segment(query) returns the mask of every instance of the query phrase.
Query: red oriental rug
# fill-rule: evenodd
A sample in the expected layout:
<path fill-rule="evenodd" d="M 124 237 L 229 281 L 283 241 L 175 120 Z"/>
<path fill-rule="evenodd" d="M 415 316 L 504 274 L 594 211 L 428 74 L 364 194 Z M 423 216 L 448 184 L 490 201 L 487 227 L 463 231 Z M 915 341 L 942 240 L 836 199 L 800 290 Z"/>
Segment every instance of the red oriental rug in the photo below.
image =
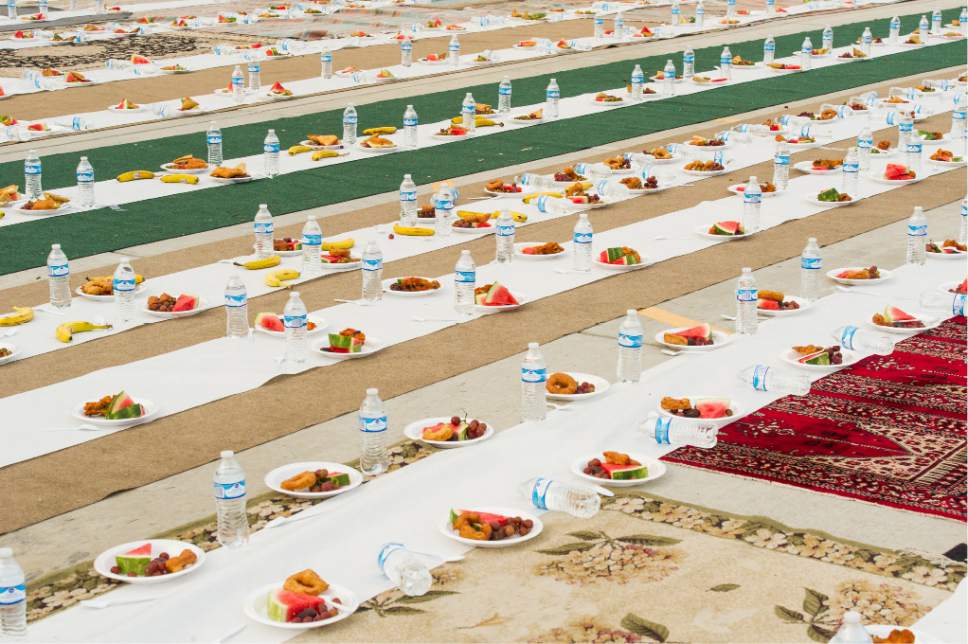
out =
<path fill-rule="evenodd" d="M 900 341 L 891 356 L 874 356 L 816 381 L 807 397 L 787 396 L 720 430 L 718 444 L 714 449 L 682 448 L 665 457 L 666 461 L 781 483 L 921 513 L 966 521 L 966 317 L 955 317 L 936 328 Z"/>

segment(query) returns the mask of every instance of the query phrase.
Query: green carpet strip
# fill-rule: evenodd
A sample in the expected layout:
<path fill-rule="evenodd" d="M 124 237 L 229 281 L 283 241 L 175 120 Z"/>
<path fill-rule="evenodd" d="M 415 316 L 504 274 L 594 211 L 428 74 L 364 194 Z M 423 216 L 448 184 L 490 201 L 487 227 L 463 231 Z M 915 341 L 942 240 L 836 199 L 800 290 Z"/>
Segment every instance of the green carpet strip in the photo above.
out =
<path fill-rule="evenodd" d="M 966 63 L 965 41 L 960 41 L 891 55 L 884 58 L 747 82 L 696 95 L 651 102 L 448 144 L 444 155 L 439 148 L 402 152 L 282 175 L 272 179 L 125 204 L 122 211 L 103 209 L 0 228 L 0 275 L 42 265 L 52 242 L 61 242 L 70 258 L 81 257 L 250 221 L 258 203 L 268 203 L 273 214 L 279 215 L 395 190 L 403 173 L 410 172 L 420 184 L 578 151 L 608 143 L 861 86 Z M 46 186 L 70 185 L 79 155 L 87 153 L 101 178 L 138 167 L 151 168 L 187 152 L 203 155 L 204 136 L 199 133 L 44 157 Z M 224 129 L 227 159 L 259 149 L 267 126 L 272 124 L 286 147 L 310 132 L 340 131 L 341 110 L 325 112 Z M 406 103 L 414 102 L 424 123 L 454 116 L 466 90 L 485 102 L 497 89 L 490 84 L 361 106 L 360 128 L 398 123 Z M 621 85 L 636 62 L 649 72 L 663 67 L 667 54 L 556 73 L 564 97 Z M 542 102 L 547 75 L 515 80 L 515 104 L 523 105 Z M 868 25 L 876 35 L 887 36 L 888 20 L 838 26 L 834 45 L 849 45 Z M 778 56 L 797 50 L 806 34 L 819 43 L 820 33 L 809 31 L 777 38 Z M 22 163 L 13 162 L 0 165 L 0 185 L 22 182 Z M 718 63 L 720 46 L 696 50 L 697 69 L 710 69 Z M 754 60 L 761 59 L 761 39 L 731 45 L 732 52 Z M 902 33 L 917 27 L 918 14 L 902 18 Z M 957 15 L 958 9 L 945 14 L 946 20 Z"/>

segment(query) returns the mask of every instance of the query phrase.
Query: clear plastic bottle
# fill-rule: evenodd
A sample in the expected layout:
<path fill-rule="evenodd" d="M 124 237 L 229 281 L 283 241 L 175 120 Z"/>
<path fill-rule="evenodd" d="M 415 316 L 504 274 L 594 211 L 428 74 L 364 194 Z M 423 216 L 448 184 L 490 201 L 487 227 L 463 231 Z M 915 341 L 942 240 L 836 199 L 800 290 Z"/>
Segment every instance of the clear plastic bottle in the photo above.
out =
<path fill-rule="evenodd" d="M 855 611 L 849 611 L 843 614 L 841 626 L 835 634 L 830 640 L 830 644 L 871 644 L 873 640 L 871 636 L 864 627 L 861 621 L 861 615 Z"/>
<path fill-rule="evenodd" d="M 387 543 L 380 549 L 377 559 L 378 566 L 383 574 L 406 596 L 423 596 L 430 590 L 433 580 L 430 570 L 417 554 L 410 551 L 401 543 Z"/>
<path fill-rule="evenodd" d="M 822 268 L 822 258 L 819 246 L 816 238 L 810 236 L 801 254 L 800 289 L 800 296 L 807 300 L 812 302 L 819 297 L 819 291 L 820 279 Z"/>
<path fill-rule="evenodd" d="M 236 65 L 233 70 L 231 77 L 232 95 L 233 99 L 237 102 L 241 102 L 243 100 L 245 91 L 245 78 L 241 66 Z"/>
<path fill-rule="evenodd" d="M 645 420 L 641 425 L 641 429 L 659 445 L 684 446 L 692 446 L 707 449 L 714 447 L 718 439 L 718 430 L 715 426 L 705 425 L 668 416 L 660 416 L 654 412 L 650 412 Z"/>
<path fill-rule="evenodd" d="M 435 219 L 435 236 L 440 237 L 449 237 L 452 231 L 453 215 L 455 204 L 452 190 L 447 183 L 442 183 L 434 197 Z"/>
<path fill-rule="evenodd" d="M 412 66 L 413 58 L 413 41 L 409 38 L 405 38 L 400 41 L 401 66 L 407 68 Z"/>
<path fill-rule="evenodd" d="M 64 309 L 71 306 L 70 274 L 69 262 L 59 243 L 53 243 L 47 261 L 50 305 L 58 309 Z"/>
<path fill-rule="evenodd" d="M 780 371 L 763 364 L 756 364 L 743 369 L 739 374 L 739 379 L 748 384 L 755 390 L 763 392 L 771 392 L 775 394 L 804 396 L 809 393 L 811 386 L 810 378 L 805 374 Z"/>
<path fill-rule="evenodd" d="M 315 215 L 309 214 L 302 230 L 302 236 L 301 240 L 302 248 L 302 273 L 307 277 L 319 275 L 322 271 L 322 232 Z"/>
<path fill-rule="evenodd" d="M 765 8 L 767 16 L 774 16 L 776 13 L 776 0 L 766 0 Z"/>
<path fill-rule="evenodd" d="M 268 129 L 267 135 L 264 140 L 263 148 L 265 173 L 267 177 L 272 178 L 279 174 L 280 150 L 280 142 L 276 134 L 274 129 Z"/>
<path fill-rule="evenodd" d="M 25 196 L 32 200 L 43 198 L 42 163 L 40 158 L 35 150 L 29 150 L 24 163 L 24 174 Z"/>
<path fill-rule="evenodd" d="M 736 318 L 735 323 L 736 333 L 744 335 L 752 335 L 756 333 L 758 324 L 758 315 L 757 311 L 758 293 L 757 284 L 750 267 L 743 267 L 735 289 L 736 305 Z"/>
<path fill-rule="evenodd" d="M 259 204 L 258 210 L 255 216 L 253 226 L 255 255 L 259 258 L 265 258 L 274 254 L 273 244 L 274 226 L 273 218 L 266 204 Z"/>
<path fill-rule="evenodd" d="M 369 476 L 374 476 L 383 473 L 387 468 L 389 463 L 386 442 L 388 426 L 388 416 L 385 410 L 377 388 L 367 388 L 366 394 L 359 411 L 359 418 L 362 448 L 360 463 L 360 468 L 363 473 Z"/>
<path fill-rule="evenodd" d="M 0 634 L 7 638 L 23 637 L 27 631 L 26 608 L 26 585 L 24 572 L 14 557 L 12 549 L 8 547 L 1 547 L 0 552 Z"/>
<path fill-rule="evenodd" d="M 923 141 L 917 136 L 912 136 L 909 137 L 905 150 L 905 158 L 907 167 L 917 175 L 920 175 L 923 153 Z"/>
<path fill-rule="evenodd" d="M 323 49 L 320 54 L 321 74 L 322 79 L 329 79 L 333 77 L 333 56 L 332 51 L 328 49 Z"/>
<path fill-rule="evenodd" d="M 681 4 L 680 0 L 672 0 L 670 11 L 670 26 L 677 27 L 681 25 Z"/>
<path fill-rule="evenodd" d="M 682 75 L 684 80 L 689 81 L 695 74 L 695 51 L 691 48 L 687 48 L 683 54 L 683 62 L 682 67 L 683 71 Z"/>
<path fill-rule="evenodd" d="M 250 330 L 248 322 L 247 305 L 247 290 L 239 271 L 234 271 L 227 281 L 224 293 L 224 299 L 226 311 L 226 338 L 242 338 L 248 336 Z"/>
<path fill-rule="evenodd" d="M 629 382 L 634 383 L 639 381 L 642 371 L 642 354 L 644 342 L 644 332 L 640 323 L 638 312 L 634 309 L 628 309 L 625 318 L 619 328 L 618 335 L 618 347 L 617 377 L 620 382 Z"/>
<path fill-rule="evenodd" d="M 872 132 L 869 126 L 864 126 L 857 138 L 858 164 L 860 171 L 865 172 L 870 171 L 871 156 L 871 152 L 874 142 Z"/>
<path fill-rule="evenodd" d="M 631 97 L 633 101 L 641 101 L 643 97 L 643 91 L 645 80 L 645 76 L 640 64 L 636 64 L 633 69 L 630 80 L 631 84 Z"/>
<path fill-rule="evenodd" d="M 907 222 L 906 231 L 906 263 L 924 266 L 926 262 L 926 249 L 925 245 L 928 238 L 928 222 L 921 206 L 915 206 L 913 211 Z"/>
<path fill-rule="evenodd" d="M 822 34 L 822 42 L 821 47 L 829 54 L 833 48 L 834 37 L 834 33 L 832 27 L 828 25 L 823 29 Z"/>
<path fill-rule="evenodd" d="M 965 147 L 966 127 L 966 123 L 968 123 L 968 98 L 963 93 L 955 104 L 952 111 L 950 134 L 951 143 L 954 147 L 960 145 L 962 154 L 966 153 Z"/>
<path fill-rule="evenodd" d="M 531 342 L 523 359 L 520 372 L 521 382 L 521 413 L 523 422 L 544 420 L 547 412 L 546 391 L 547 372 L 544 360 L 538 343 Z"/>
<path fill-rule="evenodd" d="M 604 14 L 600 13 L 596 13 L 593 20 L 594 24 L 594 30 L 593 34 L 594 38 L 598 39 L 602 39 L 604 37 L 605 25 L 605 19 Z"/>
<path fill-rule="evenodd" d="M 132 320 L 135 295 L 137 286 L 136 281 L 136 273 L 126 258 L 121 260 L 113 276 L 112 286 L 114 299 L 119 322 L 126 323 Z"/>
<path fill-rule="evenodd" d="M 959 21 L 962 33 L 968 32 L 968 6 L 962 6 L 961 10 L 959 14 Z"/>
<path fill-rule="evenodd" d="M 405 174 L 399 190 L 400 212 L 400 218 L 402 226 L 415 226 L 418 212 L 417 193 L 417 187 L 410 174 Z"/>
<path fill-rule="evenodd" d="M 732 21 L 736 19 L 736 0 L 727 0 L 726 17 L 727 20 Z"/>
<path fill-rule="evenodd" d="M 597 493 L 592 489 L 542 477 L 535 477 L 522 483 L 519 488 L 520 493 L 526 498 L 530 500 L 533 506 L 541 510 L 564 512 L 577 518 L 587 519 L 596 515 L 600 508 L 600 499 Z"/>
<path fill-rule="evenodd" d="M 900 110 L 898 113 L 898 121 L 897 149 L 902 152 L 906 152 L 908 144 L 913 137 L 914 123 L 913 113 L 908 110 Z"/>
<path fill-rule="evenodd" d="M 502 80 L 499 85 L 498 113 L 502 114 L 506 114 L 510 112 L 512 105 L 512 84 L 509 77 L 505 76 Z"/>
<path fill-rule="evenodd" d="M 719 67 L 721 74 L 726 78 L 727 82 L 732 80 L 732 55 L 729 47 L 727 45 L 722 51 L 720 57 Z"/>
<path fill-rule="evenodd" d="M 851 145 L 847 152 L 842 165 L 842 192 L 846 193 L 854 199 L 858 198 L 860 162 L 858 148 Z"/>
<path fill-rule="evenodd" d="M 921 15 L 918 28 L 920 36 L 926 41 L 930 28 L 930 24 L 928 19 L 925 15 Z"/>
<path fill-rule="evenodd" d="M 285 332 L 285 362 L 291 364 L 300 364 L 305 362 L 307 357 L 307 338 L 308 312 L 306 307 L 297 291 L 292 291 L 284 308 L 283 317 Z"/>
<path fill-rule="evenodd" d="M 891 338 L 866 329 L 860 329 L 856 326 L 846 325 L 835 330 L 833 336 L 844 348 L 866 354 L 888 355 L 893 352 L 895 341 Z"/>
<path fill-rule="evenodd" d="M 546 98 L 544 110 L 544 116 L 549 119 L 557 119 L 559 114 L 560 90 L 555 78 L 551 78 L 546 90 Z"/>
<path fill-rule="evenodd" d="M 515 223 L 507 208 L 501 210 L 500 214 L 496 221 L 496 261 L 500 264 L 508 264 L 512 262 L 514 253 L 514 244 L 516 229 Z"/>
<path fill-rule="evenodd" d="M 350 146 L 355 144 L 357 139 L 357 131 L 358 117 L 357 112 L 353 104 L 349 104 L 344 111 L 342 120 L 343 128 L 343 141 L 344 146 Z"/>
<path fill-rule="evenodd" d="M 790 154 L 789 145 L 784 141 L 779 141 L 776 145 L 773 168 L 773 182 L 778 191 L 786 191 L 789 182 Z"/>
<path fill-rule="evenodd" d="M 695 27 L 697 31 L 702 31 L 704 27 L 704 21 L 705 11 L 704 4 L 702 0 L 697 0 L 695 11 Z"/>
<path fill-rule="evenodd" d="M 899 16 L 895 16 L 891 18 L 889 25 L 889 33 L 888 40 L 890 45 L 897 45 L 900 37 L 901 22 Z"/>
<path fill-rule="evenodd" d="M 676 67 L 671 59 L 667 59 L 663 72 L 663 94 L 667 97 L 675 96 Z"/>
<path fill-rule="evenodd" d="M 964 244 L 968 243 L 968 198 L 964 198 L 961 204 L 960 213 L 961 214 L 960 221 L 961 219 L 959 234 L 959 243 Z"/>
<path fill-rule="evenodd" d="M 475 300 L 474 291 L 476 287 L 476 267 L 469 250 L 462 250 L 455 268 L 455 308 L 458 313 L 465 314 L 472 314 Z"/>
<path fill-rule="evenodd" d="M 206 133 L 207 153 L 207 163 L 214 165 L 220 165 L 223 161 L 223 143 L 221 130 L 217 125 L 215 121 L 211 121 L 208 129 Z"/>
<path fill-rule="evenodd" d="M 418 133 L 419 117 L 412 104 L 408 104 L 405 110 L 403 117 L 404 143 L 407 147 L 414 148 L 418 147 Z"/>
<path fill-rule="evenodd" d="M 248 76 L 248 91 L 252 93 L 258 92 L 261 88 L 261 64 L 257 61 L 250 61 L 247 66 Z"/>
<path fill-rule="evenodd" d="M 375 303 L 381 301 L 383 292 L 382 287 L 383 255 L 375 239 L 370 239 L 365 246 L 362 256 L 362 299 L 367 303 Z"/>
<path fill-rule="evenodd" d="M 7 0 L 7 17 L 12 20 L 16 20 L 18 15 L 17 9 L 17 5 L 16 0 Z"/>
<path fill-rule="evenodd" d="M 869 58 L 872 54 L 873 40 L 873 36 L 869 27 L 865 27 L 861 37 L 861 50 L 864 55 Z"/>
<path fill-rule="evenodd" d="M 762 191 L 757 177 L 751 176 L 743 191 L 743 209 L 742 222 L 743 228 L 747 234 L 752 234 L 756 232 L 760 229 L 760 213 L 762 205 Z"/>
<path fill-rule="evenodd" d="M 593 229 L 586 212 L 580 213 L 573 232 L 573 270 L 581 272 L 586 272 L 590 271 L 592 266 L 593 244 Z"/>
<path fill-rule="evenodd" d="M 613 21 L 613 37 L 620 40 L 624 39 L 625 26 L 623 13 L 619 11 L 615 13 Z"/>
<path fill-rule="evenodd" d="M 453 69 L 459 68 L 460 64 L 461 45 L 457 35 L 453 33 L 448 45 L 448 56 L 449 66 Z"/>
<path fill-rule="evenodd" d="M 776 44 L 775 39 L 771 34 L 764 40 L 763 49 L 763 60 L 764 66 L 774 62 L 775 58 Z"/>
<path fill-rule="evenodd" d="M 225 450 L 220 453 L 220 459 L 213 477 L 213 483 L 217 515 L 217 539 L 222 546 L 231 548 L 240 547 L 246 544 L 249 538 L 249 526 L 246 511 L 246 478 L 243 468 L 236 459 L 232 450 Z"/>
<path fill-rule="evenodd" d="M 812 66 L 812 55 L 813 47 L 811 39 L 809 37 L 805 37 L 802 43 L 799 54 L 801 71 L 809 71 Z"/>
<path fill-rule="evenodd" d="M 87 156 L 82 156 L 76 170 L 76 175 L 78 199 L 78 204 L 82 207 L 88 208 L 94 206 L 95 202 L 95 179 L 93 167 L 89 161 Z"/>
<path fill-rule="evenodd" d="M 469 91 L 464 98 L 461 107 L 462 127 L 470 133 L 474 132 L 476 129 L 476 102 L 472 94 Z"/>

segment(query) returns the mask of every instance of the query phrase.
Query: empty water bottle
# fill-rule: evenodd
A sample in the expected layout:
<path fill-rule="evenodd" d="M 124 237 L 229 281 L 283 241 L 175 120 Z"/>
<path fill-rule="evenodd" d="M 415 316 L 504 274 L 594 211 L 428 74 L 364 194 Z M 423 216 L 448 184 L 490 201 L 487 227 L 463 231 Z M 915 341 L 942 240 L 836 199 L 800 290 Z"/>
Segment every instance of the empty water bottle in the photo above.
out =
<path fill-rule="evenodd" d="M 448 56 L 449 66 L 455 69 L 459 67 L 460 61 L 461 45 L 457 35 L 455 33 L 451 38 L 448 45 Z"/>
<path fill-rule="evenodd" d="M 544 117 L 551 119 L 557 119 L 559 114 L 560 90 L 555 78 L 551 78 L 546 90 L 546 98 L 544 112 Z"/>
<path fill-rule="evenodd" d="M 469 91 L 464 98 L 461 107 L 462 127 L 470 133 L 476 131 L 476 102 L 472 94 Z"/>
<path fill-rule="evenodd" d="M 421 596 L 426 594 L 432 585 L 433 579 L 429 569 L 417 554 L 410 551 L 401 543 L 387 543 L 379 551 L 377 561 L 380 570 L 405 596 Z"/>
<path fill-rule="evenodd" d="M 749 235 L 758 231 L 760 227 L 760 214 L 762 203 L 762 190 L 757 177 L 751 176 L 743 191 L 743 210 L 742 223 L 744 231 Z"/>
<path fill-rule="evenodd" d="M 255 253 L 258 258 L 265 258 L 274 254 L 273 238 L 274 230 L 274 224 L 272 216 L 266 204 L 259 204 L 257 212 L 255 216 L 253 225 L 254 241 L 254 247 Z"/>
<path fill-rule="evenodd" d="M 533 506 L 541 510 L 564 512 L 577 518 L 587 519 L 596 515 L 600 508 L 600 498 L 595 491 L 587 487 L 574 485 L 542 477 L 535 477 L 519 485 L 519 491 L 524 497 L 530 500 Z"/>
<path fill-rule="evenodd" d="M 895 341 L 891 338 L 866 329 L 860 329 L 856 326 L 846 325 L 836 329 L 833 333 L 833 337 L 838 340 L 841 346 L 847 349 L 865 354 L 889 355 L 893 352 Z"/>
<path fill-rule="evenodd" d="M 405 174 L 399 190 L 400 214 L 401 224 L 404 226 L 414 226 L 416 223 L 416 219 L 418 211 L 417 196 L 417 187 L 410 174 Z"/>
<path fill-rule="evenodd" d="M 29 150 L 24 163 L 25 183 L 25 195 L 28 199 L 35 200 L 43 197 L 42 174 L 42 163 L 40 158 L 35 150 Z"/>
<path fill-rule="evenodd" d="M 455 308 L 458 313 L 467 314 L 472 313 L 475 301 L 476 275 L 476 267 L 469 250 L 462 250 L 455 268 Z"/>
<path fill-rule="evenodd" d="M 722 51 L 720 55 L 719 65 L 720 71 L 724 78 L 728 81 L 732 80 L 732 55 L 729 47 L 727 45 Z"/>
<path fill-rule="evenodd" d="M 280 142 L 276 134 L 274 129 L 268 129 L 267 135 L 264 140 L 263 148 L 265 173 L 267 177 L 272 178 L 279 174 Z"/>
<path fill-rule="evenodd" d="M 592 248 L 593 240 L 593 229 L 587 214 L 588 213 L 580 213 L 573 232 L 573 268 L 575 271 L 586 272 L 591 270 L 593 250 Z"/>
<path fill-rule="evenodd" d="M 307 352 L 307 338 L 308 312 L 297 291 L 292 291 L 284 308 L 283 317 L 285 332 L 285 362 L 291 364 L 300 364 L 306 362 Z"/>
<path fill-rule="evenodd" d="M 692 446 L 707 449 L 716 446 L 718 435 L 718 430 L 715 426 L 702 424 L 679 418 L 660 416 L 654 412 L 650 412 L 645 420 L 641 425 L 641 430 L 654 439 L 658 445 L 685 446 Z"/>
<path fill-rule="evenodd" d="M 120 322 L 125 323 L 131 320 L 133 316 L 133 307 L 136 289 L 136 273 L 126 258 L 121 260 L 113 276 L 112 287 L 117 314 Z"/>
<path fill-rule="evenodd" d="M 322 249 L 322 232 L 314 214 L 308 214 L 306 223 L 303 228 L 301 240 L 302 248 L 302 273 L 307 277 L 318 275 L 322 272 L 322 261 L 321 257 Z"/>
<path fill-rule="evenodd" d="M 70 274 L 69 262 L 59 243 L 53 243 L 47 261 L 50 305 L 58 309 L 71 307 Z"/>
<path fill-rule="evenodd" d="M 520 368 L 521 388 L 521 413 L 523 422 L 544 420 L 547 412 L 546 393 L 547 369 L 538 343 L 530 342 Z"/>
<path fill-rule="evenodd" d="M 506 114 L 510 112 L 512 105 L 512 84 L 509 77 L 505 76 L 500 83 L 499 86 L 498 113 L 502 114 Z"/>
<path fill-rule="evenodd" d="M 888 40 L 891 45 L 897 45 L 900 35 L 901 24 L 900 19 L 897 15 L 891 18 L 889 25 L 889 35 Z"/>
<path fill-rule="evenodd" d="M 360 462 L 360 468 L 365 475 L 374 476 L 383 472 L 387 469 L 389 462 L 386 444 L 386 439 L 388 427 L 388 417 L 382 401 L 376 388 L 367 388 L 366 394 L 359 411 L 359 418 L 362 447 L 362 452 Z"/>
<path fill-rule="evenodd" d="M 419 117 L 413 105 L 408 104 L 403 115 L 404 145 L 415 149 L 418 145 L 418 133 Z"/>
<path fill-rule="evenodd" d="M 695 26 L 697 31 L 702 31 L 704 26 L 704 19 L 705 11 L 704 4 L 702 0 L 697 0 L 695 11 Z M 767 0 L 768 2 L 773 0 Z"/>
<path fill-rule="evenodd" d="M 605 19 L 604 14 L 600 13 L 596 13 L 593 20 L 594 28 L 593 36 L 597 39 L 600 39 L 604 37 L 605 25 Z"/>
<path fill-rule="evenodd" d="M 502 209 L 499 216 L 496 221 L 496 261 L 500 264 L 507 264 L 512 262 L 514 251 L 514 244 L 516 229 L 515 222 L 507 209 Z"/>
<path fill-rule="evenodd" d="M 406 67 L 412 66 L 413 56 L 413 41 L 409 38 L 405 38 L 400 41 L 401 62 L 401 66 Z"/>
<path fill-rule="evenodd" d="M 642 101 L 645 76 L 640 64 L 636 64 L 633 69 L 631 76 L 631 95 L 633 101 Z"/>
<path fill-rule="evenodd" d="M 764 40 L 763 51 L 763 61 L 764 65 L 768 65 L 774 62 L 775 58 L 776 44 L 775 39 L 771 34 Z"/>
<path fill-rule="evenodd" d="M 438 237 L 449 237 L 452 231 L 453 213 L 455 204 L 452 190 L 447 183 L 442 183 L 433 198 L 434 203 L 435 217 L 435 235 Z"/>
<path fill-rule="evenodd" d="M 362 257 L 362 299 L 367 303 L 376 303 L 382 299 L 382 284 L 383 256 L 379 247 L 374 239 L 370 239 L 366 245 Z"/>
<path fill-rule="evenodd" d="M 95 180 L 93 167 L 86 156 L 82 156 L 76 170 L 77 191 L 78 195 L 78 202 L 81 207 L 92 207 L 95 203 Z"/>
<path fill-rule="evenodd" d="M 758 320 L 757 306 L 758 300 L 758 290 L 756 282 L 750 267 L 743 267 L 735 289 L 736 305 L 736 315 L 735 326 L 737 334 L 750 335 L 755 334 L 757 330 Z"/>
<path fill-rule="evenodd" d="M 897 122 L 898 124 L 897 149 L 901 151 L 906 151 L 907 147 L 913 136 L 914 122 L 913 112 L 906 110 L 901 110 L 896 114 L 898 115 Z"/>
<path fill-rule="evenodd" d="M 664 96 L 669 97 L 674 96 L 675 92 L 676 72 L 675 66 L 672 60 L 668 59 L 663 70 L 663 92 Z"/>
<path fill-rule="evenodd" d="M 804 374 L 779 371 L 764 364 L 756 364 L 743 369 L 739 375 L 740 380 L 750 385 L 754 390 L 783 395 L 792 395 L 803 396 L 808 394 L 811 388 L 810 377 Z"/>
<path fill-rule="evenodd" d="M 786 191 L 789 180 L 790 158 L 790 152 L 789 145 L 784 141 L 779 141 L 776 145 L 776 150 L 774 155 L 773 174 L 773 182 L 776 187 L 777 191 Z"/>
<path fill-rule="evenodd" d="M 861 621 L 861 615 L 855 611 L 847 611 L 843 616 L 841 625 L 839 629 L 829 641 L 829 644 L 869 644 L 874 641 L 871 636 L 864 627 Z"/>
<path fill-rule="evenodd" d="M 688 81 L 695 75 L 695 54 L 693 49 L 687 48 L 683 54 L 682 75 L 683 79 Z"/>
<path fill-rule="evenodd" d="M 343 128 L 343 145 L 354 145 L 357 139 L 357 129 L 358 117 L 357 112 L 353 104 L 349 104 L 344 111 L 342 120 Z"/>
<path fill-rule="evenodd" d="M 213 165 L 217 165 L 221 164 L 223 160 L 222 141 L 222 134 L 220 128 L 212 120 L 206 133 L 207 151 L 207 162 Z"/>
<path fill-rule="evenodd" d="M 25 636 L 27 624 L 26 615 L 26 588 L 24 572 L 14 557 L 12 549 L 8 547 L 1 547 L 0 552 L 0 634 L 10 638 Z"/>
<path fill-rule="evenodd" d="M 231 78 L 232 93 L 233 99 L 237 102 L 241 102 L 244 97 L 244 93 L 245 89 L 244 84 L 245 78 L 240 66 L 236 65 L 232 73 Z"/>
<path fill-rule="evenodd" d="M 857 138 L 858 163 L 860 171 L 866 172 L 870 170 L 871 154 L 874 142 L 872 132 L 869 126 L 864 126 Z"/>
<path fill-rule="evenodd" d="M 826 26 L 822 32 L 822 42 L 821 47 L 825 50 L 825 54 L 829 54 L 833 47 L 834 37 L 834 33 L 832 27 Z"/>
<path fill-rule="evenodd" d="M 217 539 L 222 546 L 231 548 L 243 546 L 249 541 L 249 526 L 246 511 L 246 480 L 244 471 L 231 450 L 225 450 L 220 453 L 220 460 L 214 473 L 213 480 L 217 514 Z"/>
<path fill-rule="evenodd" d="M 842 191 L 856 200 L 858 198 L 859 178 L 859 172 L 860 168 L 858 147 L 851 146 L 848 150 L 846 155 L 842 164 Z"/>
<path fill-rule="evenodd" d="M 638 313 L 635 309 L 628 309 L 626 315 L 619 328 L 618 335 L 618 352 L 617 377 L 620 382 L 638 382 L 642 372 L 642 353 L 644 342 L 644 332 L 640 323 Z"/>
<path fill-rule="evenodd" d="M 257 61 L 248 62 L 247 68 L 248 74 L 248 91 L 253 93 L 258 92 L 261 88 L 261 64 Z"/>
<path fill-rule="evenodd" d="M 672 0 L 670 11 L 670 25 L 677 28 L 681 23 L 681 4 L 680 0 Z"/>
<path fill-rule="evenodd" d="M 924 266 L 926 262 L 926 246 L 928 231 L 928 222 L 921 206 L 915 206 L 913 211 L 907 222 L 906 231 L 906 263 Z"/>
<path fill-rule="evenodd" d="M 249 328 L 247 310 L 247 290 L 239 272 L 235 271 L 229 278 L 224 293 L 224 299 L 226 310 L 226 336 L 230 338 L 238 338 L 247 337 L 249 333 Z"/>
<path fill-rule="evenodd" d="M 820 278 L 822 267 L 822 258 L 819 246 L 815 237 L 809 237 L 801 255 L 800 288 L 800 296 L 807 300 L 812 302 L 819 297 L 819 292 Z"/>

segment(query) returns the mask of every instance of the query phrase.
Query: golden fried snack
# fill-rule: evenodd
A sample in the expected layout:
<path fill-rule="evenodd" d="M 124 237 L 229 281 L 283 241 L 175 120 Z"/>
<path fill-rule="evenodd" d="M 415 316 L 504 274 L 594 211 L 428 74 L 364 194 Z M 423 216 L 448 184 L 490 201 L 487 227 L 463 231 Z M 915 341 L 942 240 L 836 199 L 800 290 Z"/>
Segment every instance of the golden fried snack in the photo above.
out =
<path fill-rule="evenodd" d="M 173 573 L 178 572 L 191 565 L 197 561 L 197 556 L 191 549 L 184 549 L 177 557 L 171 557 L 165 562 L 165 566 L 169 573 Z"/>
<path fill-rule="evenodd" d="M 639 190 L 643 189 L 643 185 L 641 181 L 638 177 L 627 177 L 620 180 L 620 183 L 624 185 L 631 190 Z"/>
<path fill-rule="evenodd" d="M 317 478 L 315 473 L 310 471 L 303 471 L 285 480 L 280 484 L 283 489 L 290 491 L 292 491 L 309 488 L 316 483 Z"/>
<path fill-rule="evenodd" d="M 916 640 L 916 637 L 914 633 L 908 629 L 892 629 L 888 636 L 883 638 L 877 636 L 873 636 L 873 642 L 876 644 L 915 644 Z"/>
<path fill-rule="evenodd" d="M 16 184 L 12 184 L 0 189 L 0 206 L 19 200 L 19 186 Z"/>
<path fill-rule="evenodd" d="M 340 141 L 336 135 L 328 134 L 321 135 L 319 134 L 307 134 L 307 140 L 321 146 L 331 146 L 338 145 Z"/>
<path fill-rule="evenodd" d="M 235 167 L 217 166 L 209 175 L 216 178 L 226 178 L 224 179 L 247 177 L 248 175 L 245 163 L 244 162 Z"/>
<path fill-rule="evenodd" d="M 190 154 L 175 158 L 170 164 L 173 168 L 186 170 L 189 169 L 200 169 L 208 167 L 208 163 L 204 160 L 197 158 Z"/>
<path fill-rule="evenodd" d="M 307 594 L 316 596 L 324 592 L 329 588 L 329 584 L 325 581 L 314 571 L 310 569 L 306 569 L 288 577 L 284 582 L 283 589 L 292 592 Z"/>
<path fill-rule="evenodd" d="M 591 188 L 592 186 L 591 182 L 583 182 L 579 181 L 570 185 L 565 188 L 564 193 L 567 197 L 585 195 L 587 190 Z"/>
<path fill-rule="evenodd" d="M 568 374 L 563 372 L 555 372 L 549 376 L 546 384 L 546 388 L 549 393 L 556 394 L 563 394 L 568 395 L 577 393 L 578 385 L 576 380 Z"/>
<path fill-rule="evenodd" d="M 460 536 L 466 539 L 488 541 L 492 530 L 490 524 L 482 520 L 478 512 L 464 512 L 453 522 L 453 528 L 458 531 Z"/>
<path fill-rule="evenodd" d="M 758 298 L 761 299 L 774 301 L 783 303 L 784 299 L 784 293 L 775 291 L 767 290 L 760 290 L 758 293 Z"/>
<path fill-rule="evenodd" d="M 824 347 L 813 345 L 807 345 L 803 346 L 794 346 L 793 349 L 797 354 L 806 355 L 818 352 L 824 350 Z"/>
<path fill-rule="evenodd" d="M 663 397 L 660 403 L 661 409 L 668 411 L 673 411 L 690 409 L 692 406 L 691 402 L 688 398 L 678 399 L 670 397 Z"/>
<path fill-rule="evenodd" d="M 640 465 L 639 462 L 631 458 L 628 454 L 612 451 L 605 451 L 603 454 L 606 463 L 618 465 Z"/>

